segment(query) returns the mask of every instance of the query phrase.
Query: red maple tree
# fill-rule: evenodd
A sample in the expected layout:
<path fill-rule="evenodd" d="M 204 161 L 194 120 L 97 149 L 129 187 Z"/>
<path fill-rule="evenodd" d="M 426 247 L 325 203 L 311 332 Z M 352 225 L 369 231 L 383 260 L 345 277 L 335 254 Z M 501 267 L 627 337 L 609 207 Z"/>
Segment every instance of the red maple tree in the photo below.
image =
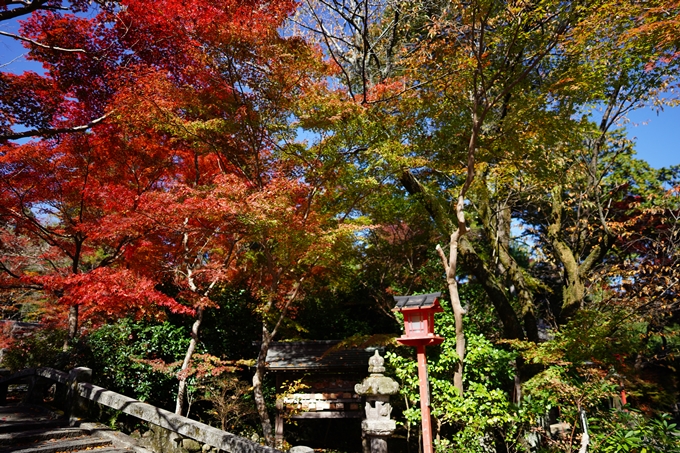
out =
<path fill-rule="evenodd" d="M 283 38 L 277 30 L 295 5 L 292 1 L 144 2 L 129 0 L 99 10 L 94 18 L 54 11 L 35 12 L 21 27 L 32 59 L 42 62 L 46 74 L 3 75 L 3 82 L 12 87 L 0 98 L 2 114 L 0 208 L 3 235 L 34 243 L 39 253 L 21 257 L 3 253 L 0 270 L 2 287 L 28 286 L 44 295 L 45 318 L 63 319 L 63 309 L 68 306 L 70 339 L 78 334 L 78 314 L 91 326 L 122 316 L 161 316 L 165 309 L 195 316 L 192 338 L 182 369 L 189 367 L 205 309 L 212 306 L 212 290 L 233 281 L 247 286 L 260 302 L 259 313 L 263 321 L 262 347 L 255 378 L 256 399 L 268 442 L 272 433 L 261 389 L 267 347 L 303 292 L 304 284 L 326 268 L 349 231 L 323 201 L 332 199 L 331 192 L 320 190 L 323 176 L 313 177 L 307 170 L 323 175 L 323 157 L 297 155 L 293 107 L 306 90 L 322 82 L 328 70 L 315 52 L 297 38 Z M 7 139 L 40 135 L 43 139 L 19 144 Z M 177 412 L 183 411 L 183 378 L 178 397 Z M 17 131 L 17 124 L 30 130 Z"/>

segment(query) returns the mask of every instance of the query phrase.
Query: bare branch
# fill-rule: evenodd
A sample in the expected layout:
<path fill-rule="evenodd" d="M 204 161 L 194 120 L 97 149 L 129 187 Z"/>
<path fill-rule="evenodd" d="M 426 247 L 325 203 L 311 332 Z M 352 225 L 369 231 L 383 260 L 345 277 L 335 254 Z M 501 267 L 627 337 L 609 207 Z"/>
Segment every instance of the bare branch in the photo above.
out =
<path fill-rule="evenodd" d="M 16 34 L 0 31 L 0 35 L 6 36 L 14 39 L 22 41 L 27 42 L 41 48 L 58 51 L 65 52 L 84 53 L 88 52 L 84 49 L 76 48 L 74 49 L 64 48 L 56 46 L 52 46 L 41 43 L 32 39 L 21 36 Z"/>
<path fill-rule="evenodd" d="M 439 244 L 438 245 L 437 243 L 436 250 L 440 257 L 442 261 L 443 266 L 445 270 L 445 272 L 448 276 L 449 270 L 449 268 L 448 259 L 445 254 L 445 253 L 442 248 Z"/>
<path fill-rule="evenodd" d="M 23 53 L 14 58 L 8 62 L 3 64 L 0 64 L 0 68 L 2 68 L 8 66 L 24 57 L 26 54 L 27 53 Z"/>
<path fill-rule="evenodd" d="M 47 5 L 49 0 L 33 0 L 31 1 L 10 1 L 5 3 L 5 7 L 10 6 L 23 5 L 17 8 L 0 11 L 0 22 L 2 21 L 9 20 L 26 15 L 38 10 L 50 10 L 65 9 L 61 7 L 51 6 Z"/>
<path fill-rule="evenodd" d="M 103 121 L 115 111 L 111 111 L 98 118 L 95 119 L 84 125 L 62 128 L 43 128 L 33 129 L 21 132 L 4 134 L 0 134 L 0 143 L 9 140 L 15 140 L 33 137 L 48 137 L 66 133 L 77 133 L 86 131 Z"/>

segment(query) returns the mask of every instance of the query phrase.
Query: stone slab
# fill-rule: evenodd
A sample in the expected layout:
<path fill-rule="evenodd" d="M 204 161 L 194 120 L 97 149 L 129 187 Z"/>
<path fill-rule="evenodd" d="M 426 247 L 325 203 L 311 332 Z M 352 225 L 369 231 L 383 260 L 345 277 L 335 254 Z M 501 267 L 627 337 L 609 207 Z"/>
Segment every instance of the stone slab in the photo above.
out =
<path fill-rule="evenodd" d="M 79 383 L 78 392 L 81 397 L 112 408 L 185 436 L 219 449 L 231 453 L 280 453 L 280 451 L 270 447 L 263 446 L 249 440 L 173 413 L 111 391 L 98 386 L 87 383 Z"/>
<path fill-rule="evenodd" d="M 362 430 L 366 435 L 371 436 L 391 436 L 394 432 L 396 428 L 396 422 L 393 420 L 362 420 Z"/>
<path fill-rule="evenodd" d="M 139 453 L 152 453 L 151 450 L 145 448 L 135 439 L 123 433 L 113 430 L 105 425 L 100 423 L 81 423 L 80 428 L 87 430 L 90 434 L 110 440 L 115 447 L 124 451 Z M 102 453 L 103 450 L 96 450 L 96 453 Z"/>
<path fill-rule="evenodd" d="M 33 429 L 24 431 L 0 434 L 0 446 L 10 446 L 20 442 L 40 441 L 50 439 L 63 439 L 77 437 L 89 434 L 81 428 L 69 428 L 47 429 L 42 429 Z"/>
<path fill-rule="evenodd" d="M 50 429 L 67 425 L 66 420 L 62 419 L 55 413 L 41 406 L 28 405 L 26 406 L 4 406 L 0 407 L 0 433 L 4 433 L 37 429 Z"/>
<path fill-rule="evenodd" d="M 314 449 L 310 447 L 304 446 L 294 446 L 288 450 L 288 453 L 314 453 Z"/>
<path fill-rule="evenodd" d="M 130 450 L 128 450 L 124 448 L 97 448 L 96 450 L 92 450 L 92 453 L 130 453 Z"/>
<path fill-rule="evenodd" d="M 110 446 L 112 442 L 106 439 L 91 437 L 74 440 L 65 440 L 54 442 L 50 441 L 46 441 L 35 444 L 4 448 L 0 449 L 0 453 L 49 453 L 68 452 L 95 448 L 100 447 Z"/>

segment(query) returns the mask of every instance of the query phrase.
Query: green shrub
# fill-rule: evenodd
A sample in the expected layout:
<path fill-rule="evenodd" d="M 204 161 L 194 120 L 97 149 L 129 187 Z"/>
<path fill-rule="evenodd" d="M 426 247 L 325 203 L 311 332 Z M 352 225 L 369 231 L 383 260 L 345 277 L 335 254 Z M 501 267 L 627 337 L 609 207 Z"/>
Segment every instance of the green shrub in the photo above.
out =
<path fill-rule="evenodd" d="M 591 421 L 592 437 L 591 443 L 593 451 L 604 453 L 665 453 L 680 452 L 680 431 L 675 423 L 671 423 L 671 416 L 667 414 L 661 414 L 652 418 L 647 417 L 639 412 L 631 410 L 613 410 Z"/>
<path fill-rule="evenodd" d="M 86 340 L 90 353 L 89 365 L 93 370 L 93 379 L 96 384 L 109 389 L 152 404 L 173 409 L 177 388 L 178 380 L 167 365 L 182 360 L 190 340 L 188 331 L 183 327 L 173 325 L 167 322 L 160 324 L 152 324 L 124 319 L 114 324 L 106 325 L 91 333 Z"/>
<path fill-rule="evenodd" d="M 465 394 L 461 399 L 453 385 L 453 374 L 457 360 L 455 349 L 454 320 L 451 312 L 447 311 L 437 316 L 436 332 L 446 338 L 439 348 L 428 348 L 428 367 L 431 395 L 431 412 L 438 430 L 439 440 L 435 442 L 437 452 L 451 451 L 477 453 L 496 451 L 495 445 L 498 441 L 508 446 L 516 443 L 526 416 L 508 399 L 508 389 L 512 386 L 516 353 L 498 348 L 480 334 L 468 333 L 467 338 L 467 353 L 464 376 Z M 413 358 L 400 354 L 409 354 L 414 351 L 410 348 L 399 348 L 398 352 L 387 352 L 387 361 L 400 383 L 400 393 L 408 405 L 403 412 L 407 428 L 418 430 L 420 426 L 419 385 L 417 366 Z"/>
<path fill-rule="evenodd" d="M 588 452 L 619 453 L 661 453 L 680 452 L 680 431 L 667 414 L 647 416 L 632 410 L 608 410 L 610 399 L 618 395 L 620 377 L 610 368 L 615 362 L 613 352 L 605 347 L 606 341 L 596 336 L 603 328 L 598 324 L 586 332 L 586 325 L 576 323 L 566 327 L 551 340 L 540 344 L 511 343 L 522 352 L 524 360 L 536 366 L 535 373 L 522 386 L 523 397 L 519 405 L 510 401 L 518 352 L 498 347 L 481 335 L 468 332 L 464 379 L 465 395 L 461 398 L 453 387 L 453 374 L 456 362 L 454 324 L 450 311 L 437 315 L 436 330 L 445 340 L 440 347 L 428 348 L 428 369 L 431 393 L 431 409 L 436 439 L 435 446 L 437 452 L 488 453 L 500 451 L 553 453 L 579 451 L 583 429 L 579 420 L 580 411 L 585 410 L 591 437 Z M 413 348 L 398 348 L 386 354 L 387 362 L 401 385 L 400 392 L 405 405 L 398 420 L 403 421 L 413 440 L 417 439 L 421 421 L 419 405 L 419 380 Z M 629 325 L 631 332 L 622 332 L 615 346 L 625 351 L 640 328 L 636 325 Z M 550 433 L 549 424 L 561 421 L 566 431 L 563 435 Z M 601 361 L 584 361 L 597 356 Z"/>

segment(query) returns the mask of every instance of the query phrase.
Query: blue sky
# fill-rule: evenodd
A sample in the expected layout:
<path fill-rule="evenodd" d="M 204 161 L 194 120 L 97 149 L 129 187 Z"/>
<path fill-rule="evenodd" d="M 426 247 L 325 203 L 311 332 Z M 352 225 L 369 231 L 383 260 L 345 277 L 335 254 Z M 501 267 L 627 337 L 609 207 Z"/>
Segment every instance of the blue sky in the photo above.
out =
<path fill-rule="evenodd" d="M 626 127 L 630 138 L 636 137 L 636 150 L 639 158 L 645 160 L 653 167 L 657 168 L 680 164 L 680 107 L 664 108 L 666 109 L 658 113 L 650 109 L 641 109 L 631 113 L 629 117 L 631 121 Z"/>
<path fill-rule="evenodd" d="M 630 123 L 626 125 L 629 137 L 635 139 L 638 158 L 646 160 L 653 167 L 658 168 L 673 165 L 680 165 L 680 107 L 667 107 L 663 111 L 657 112 L 651 109 L 641 109 L 633 112 L 629 115 Z M 0 70 L 18 73 L 28 69 L 38 72 L 42 69 L 40 65 L 34 62 L 30 62 L 21 56 L 26 50 L 16 41 L 4 36 L 0 36 Z M 17 21 L 6 21 L 0 24 L 0 30 L 11 33 L 16 33 L 18 29 Z"/>

